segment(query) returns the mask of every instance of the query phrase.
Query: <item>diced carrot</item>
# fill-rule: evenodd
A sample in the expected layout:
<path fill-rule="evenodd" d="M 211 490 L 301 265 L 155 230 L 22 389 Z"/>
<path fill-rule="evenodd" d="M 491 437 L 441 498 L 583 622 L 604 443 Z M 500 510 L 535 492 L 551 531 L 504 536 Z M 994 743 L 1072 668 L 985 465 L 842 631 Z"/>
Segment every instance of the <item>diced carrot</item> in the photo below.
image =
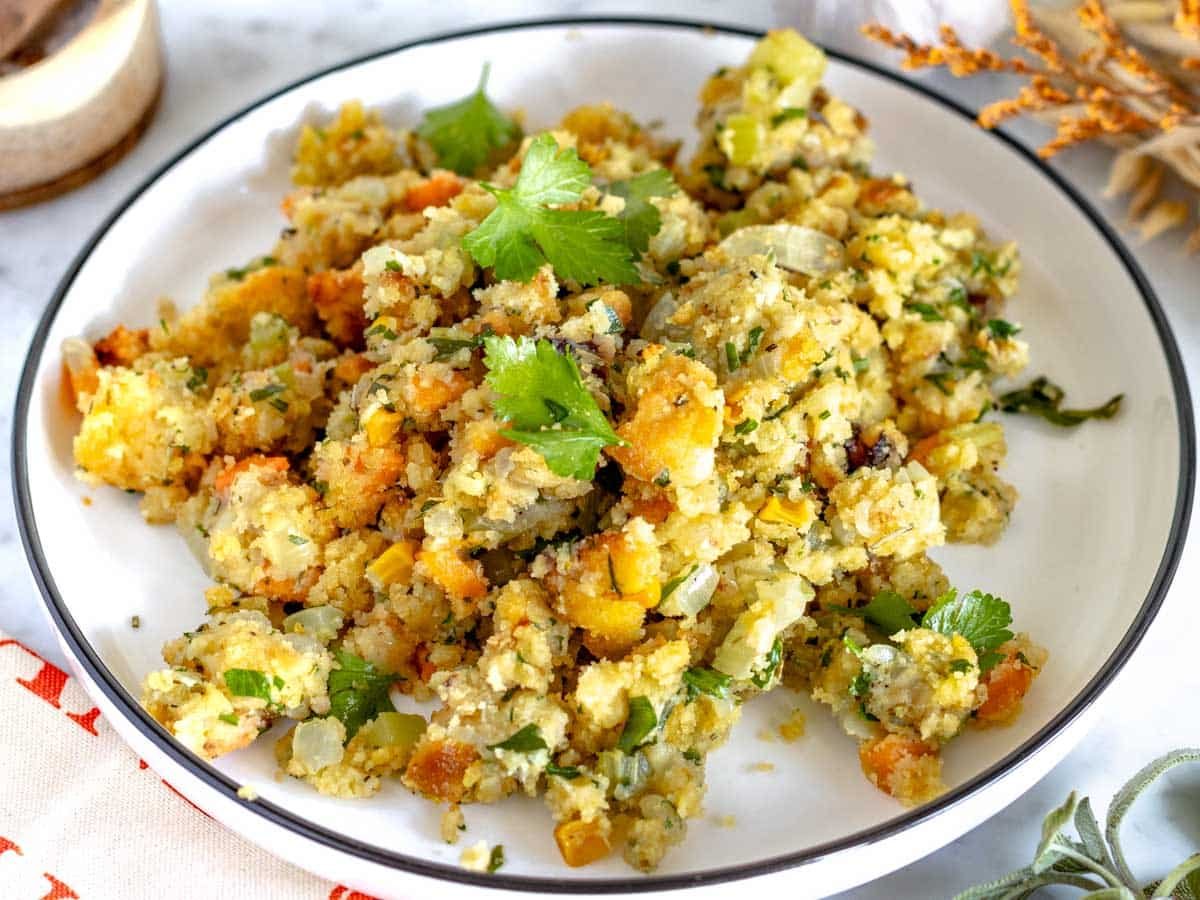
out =
<path fill-rule="evenodd" d="M 916 738 L 898 734 L 890 733 L 881 739 L 864 741 L 860 746 L 859 752 L 862 769 L 872 783 L 885 792 L 894 795 L 896 787 L 893 782 L 893 777 L 901 766 L 912 759 L 936 755 L 936 748 Z"/>
<path fill-rule="evenodd" d="M 328 334 L 340 347 L 358 349 L 364 346 L 364 332 L 367 322 L 363 306 L 364 285 L 360 266 L 342 270 L 328 270 L 316 272 L 308 276 L 306 284 L 307 293 Z"/>
<path fill-rule="evenodd" d="M 989 671 L 982 680 L 987 692 L 987 697 L 983 704 L 974 712 L 976 720 L 984 723 L 995 724 L 1009 721 L 1019 710 L 1023 697 L 1028 691 L 1035 676 L 1035 670 L 1015 655 L 1008 657 Z"/>
<path fill-rule="evenodd" d="M 289 464 L 287 457 L 277 456 L 252 455 L 241 459 L 226 468 L 217 475 L 214 486 L 217 493 L 226 494 L 237 476 L 253 467 L 260 467 L 276 473 L 288 472 Z"/>
<path fill-rule="evenodd" d="M 471 381 L 464 373 L 452 369 L 445 378 L 427 373 L 420 373 L 410 385 L 405 394 L 409 409 L 416 415 L 424 417 L 431 416 L 465 393 L 472 385 Z"/>
<path fill-rule="evenodd" d="M 445 171 L 437 171 L 429 178 L 410 187 L 405 195 L 405 205 L 409 211 L 419 212 L 428 207 L 437 207 L 445 205 L 463 190 L 463 183 L 455 174 Z"/>
<path fill-rule="evenodd" d="M 338 360 L 333 370 L 336 378 L 343 382 L 350 384 L 357 382 L 359 378 L 372 368 L 374 364 L 361 354 L 347 354 Z"/>
<path fill-rule="evenodd" d="M 486 595 L 489 585 L 483 574 L 482 566 L 477 561 L 464 559 L 456 549 L 447 547 L 434 549 L 422 549 L 417 556 L 417 560 L 424 565 L 426 575 L 452 598 L 479 599 Z"/>
<path fill-rule="evenodd" d="M 462 427 L 461 438 L 464 445 L 477 454 L 481 460 L 489 459 L 506 446 L 512 446 L 513 442 L 501 434 L 500 426 L 494 418 L 489 417 L 483 419 L 467 421 Z"/>
<path fill-rule="evenodd" d="M 405 783 L 431 799 L 453 802 L 461 800 L 466 790 L 463 780 L 467 770 L 479 758 L 474 746 L 455 740 L 440 740 L 421 744 L 414 753 L 408 764 L 404 778 Z"/>
<path fill-rule="evenodd" d="M 606 857 L 611 849 L 609 841 L 598 822 L 577 819 L 558 824 L 553 833 L 563 859 L 570 867 L 581 867 Z"/>

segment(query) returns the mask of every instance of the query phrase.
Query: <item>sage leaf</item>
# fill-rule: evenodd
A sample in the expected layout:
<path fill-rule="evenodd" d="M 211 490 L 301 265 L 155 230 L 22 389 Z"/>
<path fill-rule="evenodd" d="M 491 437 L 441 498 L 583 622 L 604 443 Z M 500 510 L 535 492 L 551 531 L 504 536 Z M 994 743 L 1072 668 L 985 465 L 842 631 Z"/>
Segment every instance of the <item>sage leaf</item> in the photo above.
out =
<path fill-rule="evenodd" d="M 1060 844 L 1059 839 L 1062 831 L 1071 820 L 1078 803 L 1077 792 L 1072 791 L 1065 802 L 1059 807 L 1051 811 L 1043 820 L 1041 839 L 1036 849 L 1032 869 L 1035 874 L 1040 874 L 1055 864 L 1060 858 Z"/>
<path fill-rule="evenodd" d="M 1197 881 L 1194 875 L 1200 874 L 1200 852 L 1189 857 L 1169 872 L 1159 884 L 1151 896 L 1151 900 L 1158 898 L 1170 898 L 1174 893 L 1176 887 L 1187 880 L 1189 891 L 1194 893 L 1194 885 Z"/>
<path fill-rule="evenodd" d="M 1133 803 L 1144 790 L 1166 771 L 1182 763 L 1200 760 L 1200 748 L 1184 748 L 1167 754 L 1151 762 L 1132 777 L 1114 796 L 1109 808 L 1106 821 L 1105 836 L 1111 850 L 1116 873 L 1127 885 L 1136 883 L 1120 847 L 1119 832 L 1121 824 Z"/>
<path fill-rule="evenodd" d="M 1075 812 L 1074 822 L 1077 833 L 1081 839 L 1084 851 L 1090 858 L 1107 868 L 1112 869 L 1112 862 L 1104 843 L 1098 822 L 1092 810 L 1089 798 L 1085 797 L 1080 800 Z"/>

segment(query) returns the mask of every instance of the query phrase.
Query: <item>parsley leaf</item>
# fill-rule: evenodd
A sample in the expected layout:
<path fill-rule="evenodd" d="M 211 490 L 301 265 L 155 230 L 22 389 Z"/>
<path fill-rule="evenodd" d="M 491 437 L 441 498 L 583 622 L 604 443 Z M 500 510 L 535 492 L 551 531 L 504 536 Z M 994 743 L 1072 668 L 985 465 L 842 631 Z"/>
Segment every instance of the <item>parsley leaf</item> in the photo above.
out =
<path fill-rule="evenodd" d="M 488 873 L 493 873 L 499 870 L 505 863 L 504 845 L 497 844 L 491 850 L 487 867 Z"/>
<path fill-rule="evenodd" d="M 353 654 L 340 650 L 334 650 L 334 656 L 340 668 L 332 671 L 329 676 L 328 687 L 331 703 L 330 714 L 341 721 L 346 730 L 347 740 L 355 735 L 361 726 L 382 712 L 395 712 L 388 695 L 388 689 L 400 676 L 380 671 L 375 665 Z"/>
<path fill-rule="evenodd" d="M 924 322 L 935 322 L 944 321 L 944 318 L 936 307 L 928 303 L 922 302 L 911 301 L 904 304 L 904 308 L 919 315 Z"/>
<path fill-rule="evenodd" d="M 1002 319 L 991 319 L 985 324 L 992 338 L 1000 340 L 1007 339 L 1013 337 L 1021 331 L 1021 327 Z"/>
<path fill-rule="evenodd" d="M 898 632 L 911 629 L 916 626 L 917 611 L 904 598 L 894 591 L 886 590 L 878 592 L 866 605 L 857 608 L 833 607 L 835 611 L 861 616 L 881 628 L 890 637 Z"/>
<path fill-rule="evenodd" d="M 1002 656 L 993 651 L 1015 635 L 1007 628 L 1012 622 L 1010 605 L 1001 599 L 977 590 L 961 596 L 952 588 L 935 602 L 924 615 L 921 626 L 946 635 L 959 634 L 970 643 L 978 655 L 980 671 L 985 672 L 1001 661 Z"/>
<path fill-rule="evenodd" d="M 1116 395 L 1100 406 L 1089 409 L 1062 409 L 1061 404 L 1065 396 L 1064 390 L 1043 376 L 1037 378 L 1026 387 L 1006 393 L 999 398 L 1000 408 L 1006 412 L 1026 413 L 1040 416 L 1052 424 L 1065 427 L 1074 427 L 1091 418 L 1109 419 L 1116 415 L 1120 408 L 1123 394 Z"/>
<path fill-rule="evenodd" d="M 580 776 L 581 771 L 578 767 L 572 766 L 560 766 L 551 762 L 545 768 L 546 774 L 563 778 L 567 780 L 572 780 Z"/>
<path fill-rule="evenodd" d="M 271 704 L 270 683 L 266 675 L 261 671 L 246 669 L 234 668 L 224 671 L 224 681 L 233 696 L 259 698 Z"/>
<path fill-rule="evenodd" d="M 493 105 L 484 92 L 490 68 L 489 64 L 484 64 L 477 90 L 470 95 L 457 102 L 426 111 L 418 133 L 435 149 L 441 165 L 463 175 L 472 175 L 492 157 L 493 153 L 515 142 L 520 136 L 520 128 L 514 121 L 506 117 Z"/>
<path fill-rule="evenodd" d="M 678 189 L 669 170 L 660 168 L 640 174 L 631 179 L 611 183 L 607 189 L 611 194 L 622 197 L 625 201 L 625 207 L 617 217 L 624 227 L 626 244 L 633 253 L 639 255 L 646 252 L 651 237 L 658 232 L 661 226 L 661 213 L 649 200 L 653 197 L 668 197 L 677 193 Z"/>
<path fill-rule="evenodd" d="M 537 725 L 532 723 L 523 727 L 503 741 L 488 746 L 488 749 L 496 750 L 497 749 L 525 753 L 531 753 L 548 747 Z"/>
<path fill-rule="evenodd" d="M 728 689 L 732 682 L 732 677 L 718 670 L 709 668 L 695 667 L 685 671 L 682 677 L 689 699 L 694 698 L 697 694 L 702 693 L 718 698 L 724 698 L 728 696 Z"/>
<path fill-rule="evenodd" d="M 647 697 L 639 695 L 630 698 L 628 716 L 625 724 L 617 743 L 617 748 L 626 753 L 630 753 L 644 742 L 658 725 L 658 720 L 654 709 Z"/>
<path fill-rule="evenodd" d="M 543 264 L 549 262 L 559 277 L 590 285 L 605 281 L 616 284 L 637 283 L 640 279 L 625 241 L 626 224 L 597 210 L 549 209 L 549 205 L 576 203 L 591 180 L 591 169 L 572 148 L 559 149 L 552 135 L 546 133 L 535 138 L 527 150 L 517 182 L 511 190 L 483 184 L 497 199 L 497 206 L 477 228 L 464 237 L 462 245 L 480 266 L 491 266 L 498 279 L 528 282 Z"/>
<path fill-rule="evenodd" d="M 593 478 L 602 447 L 624 443 L 615 432 L 583 384 L 576 362 L 569 353 L 561 353 L 546 339 L 535 342 L 523 336 L 516 340 L 511 337 L 487 336 L 484 340 L 488 385 L 499 395 L 495 404 L 497 416 L 516 427 L 501 432 L 504 436 L 532 447 L 545 459 L 549 468 L 559 476 L 588 480 Z"/>

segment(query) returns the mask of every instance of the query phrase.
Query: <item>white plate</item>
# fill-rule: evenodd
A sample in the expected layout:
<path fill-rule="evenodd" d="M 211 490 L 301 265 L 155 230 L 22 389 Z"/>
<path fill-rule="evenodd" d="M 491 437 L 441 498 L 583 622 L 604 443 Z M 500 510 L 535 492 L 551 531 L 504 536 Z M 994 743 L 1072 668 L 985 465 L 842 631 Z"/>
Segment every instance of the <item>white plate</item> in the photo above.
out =
<path fill-rule="evenodd" d="M 167 293 L 186 305 L 199 298 L 208 275 L 270 247 L 281 224 L 277 211 L 298 122 L 332 112 L 347 97 L 383 107 L 393 122 L 416 123 L 422 109 L 463 95 L 473 87 L 483 60 L 493 63 L 489 91 L 503 106 L 525 108 L 531 130 L 552 124 L 572 105 L 609 99 L 644 121 L 663 118 L 668 135 L 689 136 L 698 85 L 714 68 L 741 63 L 752 44 L 749 34 L 694 25 L 611 20 L 504 27 L 425 40 L 314 76 L 232 117 L 182 152 L 124 203 L 73 264 L 39 326 L 21 385 L 15 425 L 16 490 L 26 547 L 65 651 L 108 720 L 155 769 L 189 799 L 240 833 L 306 868 L 381 896 L 428 896 L 440 877 L 439 896 L 458 896 L 477 883 L 526 892 L 623 892 L 707 885 L 707 893 L 731 893 L 730 880 L 803 867 L 788 889 L 796 897 L 850 887 L 930 852 L 998 811 L 1048 771 L 1083 733 L 1089 708 L 1132 652 L 1163 599 L 1184 539 L 1194 470 L 1192 414 L 1180 358 L 1150 287 L 1107 228 L 1073 190 L 1007 138 L 979 130 L 961 109 L 891 75 L 846 58 L 830 60 L 829 89 L 865 111 L 879 146 L 876 169 L 908 173 L 927 204 L 976 212 L 994 235 L 1020 241 L 1026 276 L 1007 317 L 1021 321 L 1033 349 L 1030 374 L 1044 373 L 1069 388 L 1069 399 L 1087 406 L 1124 391 L 1125 405 L 1119 418 L 1069 431 L 1006 416 L 1011 449 L 1007 474 L 1023 494 L 1009 530 L 994 549 L 950 547 L 936 554 L 955 584 L 984 587 L 1011 600 L 1018 624 L 1051 649 L 1051 661 L 1013 727 L 969 733 L 946 750 L 949 793 L 930 805 L 906 812 L 864 781 L 853 744 L 817 709 L 808 718 L 809 734 L 796 745 L 757 740 L 760 725 L 795 702 L 781 691 L 751 703 L 731 742 L 711 759 L 707 812 L 653 877 L 636 875 L 618 857 L 579 871 L 562 867 L 551 837 L 550 817 L 540 802 L 516 800 L 467 810 L 468 839 L 505 843 L 508 863 L 497 876 L 477 875 L 456 867 L 458 851 L 438 840 L 436 808 L 392 784 L 370 801 L 333 801 L 292 780 L 276 783 L 269 741 L 207 766 L 176 746 L 135 703 L 140 676 L 159 663 L 160 644 L 202 620 L 204 577 L 173 529 L 145 527 L 133 496 L 86 488 L 73 478 L 70 441 L 76 421 L 60 398 L 58 345 L 71 334 L 100 335 L 119 322 L 151 323 L 155 299 Z M 263 799 L 247 804 L 233 794 L 240 783 L 254 784 Z M 776 764 L 770 774 L 750 770 L 759 760 Z M 735 815 L 735 829 L 713 821 Z"/>

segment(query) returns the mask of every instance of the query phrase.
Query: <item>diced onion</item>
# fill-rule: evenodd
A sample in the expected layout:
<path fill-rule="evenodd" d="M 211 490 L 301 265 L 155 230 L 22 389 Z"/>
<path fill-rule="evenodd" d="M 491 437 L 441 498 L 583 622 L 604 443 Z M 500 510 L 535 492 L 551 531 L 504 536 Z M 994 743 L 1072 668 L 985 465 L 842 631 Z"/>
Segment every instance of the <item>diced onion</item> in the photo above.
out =
<path fill-rule="evenodd" d="M 609 779 L 609 789 L 618 801 L 628 800 L 642 791 L 649 777 L 651 768 L 648 760 L 642 752 L 627 754 L 619 750 L 610 750 L 599 753 L 597 764 L 599 772 Z"/>
<path fill-rule="evenodd" d="M 695 566 L 658 606 L 657 611 L 666 616 L 694 616 L 708 605 L 718 585 L 719 576 L 714 566 L 706 563 Z"/>
<path fill-rule="evenodd" d="M 336 638 L 342 627 L 344 619 L 341 611 L 332 606 L 324 605 L 303 609 L 284 618 L 284 631 L 310 635 L 323 644 L 327 644 Z"/>
<path fill-rule="evenodd" d="M 735 231 L 721 241 L 719 246 L 730 256 L 749 256 L 772 253 L 779 268 L 812 276 L 822 275 L 844 269 L 844 247 L 842 243 L 815 229 L 791 224 L 747 225 Z"/>
<path fill-rule="evenodd" d="M 292 742 L 293 760 L 299 764 L 310 773 L 314 773 L 330 765 L 335 765 L 342 760 L 344 753 L 343 742 L 346 730 L 336 718 L 325 719 L 310 719 L 297 725 L 293 733 Z"/>

